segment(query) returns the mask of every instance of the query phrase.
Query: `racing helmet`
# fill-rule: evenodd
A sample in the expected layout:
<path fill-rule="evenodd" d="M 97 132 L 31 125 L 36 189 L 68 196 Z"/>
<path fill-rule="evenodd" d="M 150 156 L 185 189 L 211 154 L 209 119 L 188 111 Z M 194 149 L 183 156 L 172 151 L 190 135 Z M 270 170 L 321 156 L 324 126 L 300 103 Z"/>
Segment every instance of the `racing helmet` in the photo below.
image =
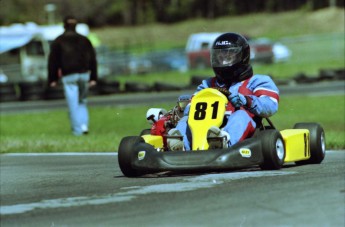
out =
<path fill-rule="evenodd" d="M 234 82 L 241 81 L 248 78 L 252 76 L 252 68 L 249 63 L 250 57 L 250 47 L 247 40 L 242 35 L 235 33 L 224 33 L 217 38 L 214 42 L 211 49 L 211 65 L 216 76 L 219 81 L 229 85 Z"/>

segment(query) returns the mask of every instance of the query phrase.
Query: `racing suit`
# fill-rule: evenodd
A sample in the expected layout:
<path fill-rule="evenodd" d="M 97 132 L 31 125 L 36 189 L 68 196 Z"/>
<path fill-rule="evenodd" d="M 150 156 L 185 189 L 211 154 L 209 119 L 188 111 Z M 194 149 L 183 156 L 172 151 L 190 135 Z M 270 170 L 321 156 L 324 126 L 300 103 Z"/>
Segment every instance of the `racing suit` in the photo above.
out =
<path fill-rule="evenodd" d="M 255 117 L 263 118 L 271 116 L 276 113 L 278 109 L 279 91 L 272 79 L 268 76 L 264 75 L 254 75 L 240 82 L 234 82 L 229 88 L 224 84 L 219 82 L 215 77 L 204 80 L 202 82 L 197 88 L 195 94 L 205 88 L 214 88 L 219 87 L 228 89 L 232 95 L 240 93 L 245 96 L 247 101 L 247 104 L 239 109 L 235 109 L 233 105 L 229 102 L 228 102 L 226 110 L 225 119 L 226 123 L 222 129 L 230 135 L 230 139 L 228 142 L 229 147 L 249 137 L 254 133 L 256 126 Z M 185 150 L 190 150 L 191 133 L 188 127 L 188 118 L 189 108 L 186 108 L 183 118 L 178 123 L 176 127 L 182 134 L 185 148 Z"/>

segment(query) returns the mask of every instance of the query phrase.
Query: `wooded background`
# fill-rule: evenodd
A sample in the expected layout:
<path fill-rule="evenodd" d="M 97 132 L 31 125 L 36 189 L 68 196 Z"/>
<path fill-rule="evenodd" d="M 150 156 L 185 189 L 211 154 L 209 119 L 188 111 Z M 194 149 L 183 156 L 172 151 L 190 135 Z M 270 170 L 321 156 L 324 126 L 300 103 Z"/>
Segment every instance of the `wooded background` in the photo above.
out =
<path fill-rule="evenodd" d="M 97 27 L 109 25 L 122 25 L 131 26 L 157 22 L 160 23 L 173 23 L 189 19 L 198 18 L 207 18 L 212 19 L 223 16 L 238 15 L 261 12 L 278 12 L 291 10 L 302 9 L 311 11 L 327 7 L 344 7 L 344 0 L 96 0 L 48 0 L 0 0 L 0 25 L 7 25 L 13 23 L 24 23 L 28 21 L 32 21 L 39 24 L 56 23 L 61 22 L 62 18 L 67 15 L 74 15 L 81 21 L 88 24 L 92 27 Z M 47 5 L 55 7 L 50 13 Z"/>

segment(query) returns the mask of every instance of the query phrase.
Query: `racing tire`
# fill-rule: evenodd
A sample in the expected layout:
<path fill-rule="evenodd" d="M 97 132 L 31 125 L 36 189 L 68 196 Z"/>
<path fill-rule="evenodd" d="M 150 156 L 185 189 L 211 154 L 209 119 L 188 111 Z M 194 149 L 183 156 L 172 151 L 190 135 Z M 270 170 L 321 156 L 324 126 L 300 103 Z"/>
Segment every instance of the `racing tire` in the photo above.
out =
<path fill-rule="evenodd" d="M 44 99 L 48 100 L 52 100 L 63 99 L 65 98 L 63 86 L 61 85 L 59 85 L 55 87 L 47 87 L 45 91 Z"/>
<path fill-rule="evenodd" d="M 150 86 L 151 85 L 140 83 L 130 82 L 126 82 L 125 85 L 125 92 L 150 92 L 152 90 Z"/>
<path fill-rule="evenodd" d="M 283 166 L 286 153 L 285 150 L 285 146 L 284 141 L 279 131 L 274 129 L 270 130 L 265 130 L 261 132 L 259 136 L 261 140 L 262 146 L 263 163 L 260 166 L 261 169 L 266 170 L 276 170 L 281 169 L 282 165 Z"/>
<path fill-rule="evenodd" d="M 176 85 L 169 84 L 165 83 L 157 82 L 153 84 L 153 90 L 160 92 L 163 91 L 176 91 L 181 90 L 181 87 Z"/>
<path fill-rule="evenodd" d="M 4 102 L 17 101 L 18 99 L 16 92 L 16 85 L 13 83 L 0 83 L 0 102 Z"/>
<path fill-rule="evenodd" d="M 146 135 L 150 135 L 151 133 L 151 129 L 145 129 L 141 131 L 140 136 Z"/>
<path fill-rule="evenodd" d="M 20 89 L 20 100 L 23 101 L 42 100 L 44 97 L 44 92 L 45 92 L 43 83 L 39 81 L 35 81 L 37 82 L 21 82 L 18 84 Z"/>
<path fill-rule="evenodd" d="M 323 128 L 317 123 L 296 123 L 293 128 L 296 129 L 308 129 L 310 134 L 310 152 L 311 156 L 310 159 L 296 162 L 296 164 L 302 165 L 305 164 L 320 164 L 323 160 L 325 158 L 326 150 L 325 133 Z"/>
<path fill-rule="evenodd" d="M 118 151 L 118 163 L 121 170 L 123 174 L 127 177 L 137 177 L 144 174 L 139 171 L 139 170 L 133 168 L 132 165 L 132 161 L 134 160 L 136 153 L 136 147 L 139 143 L 143 142 L 143 139 L 139 136 L 129 136 L 123 138 L 120 143 Z"/>
<path fill-rule="evenodd" d="M 100 80 L 98 83 L 98 90 L 99 94 L 104 95 L 120 93 L 120 82 L 116 81 L 112 81 Z"/>

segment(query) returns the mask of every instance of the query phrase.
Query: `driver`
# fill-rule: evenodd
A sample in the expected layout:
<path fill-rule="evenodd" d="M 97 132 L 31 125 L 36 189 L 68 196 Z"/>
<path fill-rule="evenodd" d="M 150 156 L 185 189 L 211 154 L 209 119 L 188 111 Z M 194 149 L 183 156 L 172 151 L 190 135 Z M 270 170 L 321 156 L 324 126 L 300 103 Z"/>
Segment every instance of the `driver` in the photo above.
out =
<path fill-rule="evenodd" d="M 276 113 L 278 109 L 279 91 L 272 79 L 266 75 L 253 75 L 252 67 L 249 62 L 250 58 L 250 47 L 247 40 L 241 34 L 231 33 L 226 33 L 221 35 L 215 40 L 211 49 L 211 63 L 215 76 L 202 81 L 202 83 L 198 86 L 194 95 L 201 90 L 207 88 L 215 88 L 221 91 L 227 95 L 229 102 L 226 109 L 225 123 L 221 129 L 214 126 L 209 129 L 208 134 L 210 149 L 222 148 L 226 148 L 253 135 L 256 127 L 256 119 L 269 117 Z M 191 133 L 188 127 L 188 116 L 189 108 L 186 108 L 183 116 L 175 128 L 170 130 L 167 134 L 175 136 L 183 136 L 183 141 L 175 138 L 169 138 L 167 142 L 170 150 L 190 150 Z M 219 140 L 213 140 L 212 137 L 224 137 L 223 142 Z"/>

